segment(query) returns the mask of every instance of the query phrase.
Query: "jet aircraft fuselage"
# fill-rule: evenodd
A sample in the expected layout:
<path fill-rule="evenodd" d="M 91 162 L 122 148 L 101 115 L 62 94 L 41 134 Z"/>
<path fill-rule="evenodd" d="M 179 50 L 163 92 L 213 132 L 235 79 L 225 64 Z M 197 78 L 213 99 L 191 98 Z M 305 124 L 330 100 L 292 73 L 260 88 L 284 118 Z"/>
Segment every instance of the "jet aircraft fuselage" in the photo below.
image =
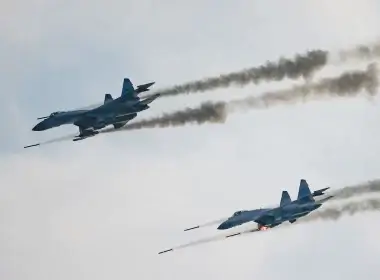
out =
<path fill-rule="evenodd" d="M 35 131 L 42 131 L 63 125 L 68 124 L 72 124 L 74 123 L 84 115 L 89 110 L 72 110 L 70 111 L 61 111 L 52 113 L 52 114 L 42 121 L 37 124 L 32 130 Z"/>
<path fill-rule="evenodd" d="M 318 190 L 312 193 L 305 179 L 301 179 L 297 200 L 291 201 L 290 197 L 287 191 L 283 191 L 279 207 L 261 209 L 237 211 L 228 219 L 219 225 L 218 229 L 223 230 L 238 226 L 248 222 L 257 222 L 259 227 L 274 227 L 284 222 L 288 221 L 293 224 L 298 218 L 308 215 L 311 212 L 321 207 L 324 202 L 332 198 L 332 196 L 327 197 L 319 201 L 315 201 L 314 196 L 319 196 L 325 194 L 322 192 L 329 188 Z"/>
<path fill-rule="evenodd" d="M 155 100 L 160 94 L 156 94 L 145 99 L 141 99 L 136 95 L 141 92 L 148 91 L 150 86 L 155 83 L 150 83 L 143 85 L 139 85 L 135 90 L 129 79 L 125 77 L 121 96 L 115 99 L 114 100 L 110 94 L 105 94 L 104 104 L 101 105 L 93 109 L 83 110 L 78 110 L 55 112 L 47 117 L 39 118 L 44 120 L 37 124 L 32 130 L 35 131 L 41 131 L 67 124 L 73 124 L 79 127 L 81 134 L 84 130 L 91 129 L 100 129 L 111 124 L 116 128 L 120 128 L 129 121 L 137 116 L 137 113 L 149 108 L 148 104 Z"/>
<path fill-rule="evenodd" d="M 223 230 L 238 226 L 246 223 L 251 222 L 258 217 L 259 217 L 264 214 L 267 210 L 271 210 L 269 208 L 267 209 L 263 208 L 265 209 L 245 210 L 235 212 L 231 217 L 230 217 L 225 221 L 218 226 L 218 230 Z"/>

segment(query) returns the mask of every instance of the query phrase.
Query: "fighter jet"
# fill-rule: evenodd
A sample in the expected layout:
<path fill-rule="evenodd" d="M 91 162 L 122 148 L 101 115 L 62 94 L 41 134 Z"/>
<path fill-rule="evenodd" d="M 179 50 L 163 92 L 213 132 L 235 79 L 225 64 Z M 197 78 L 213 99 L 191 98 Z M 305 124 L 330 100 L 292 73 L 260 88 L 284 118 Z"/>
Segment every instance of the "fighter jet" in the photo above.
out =
<path fill-rule="evenodd" d="M 324 195 L 324 192 L 330 188 L 325 188 L 311 192 L 307 182 L 305 179 L 301 179 L 300 182 L 297 200 L 291 201 L 290 197 L 287 191 L 283 191 L 281 199 L 280 206 L 275 208 L 263 208 L 252 210 L 241 210 L 236 212 L 230 217 L 219 225 L 217 229 L 220 230 L 225 230 L 250 222 L 254 222 L 258 223 L 259 227 L 265 229 L 266 225 L 271 225 L 273 227 L 278 225 L 285 221 L 288 221 L 293 224 L 297 219 L 299 217 L 306 215 L 310 212 L 322 206 L 315 202 L 314 197 Z M 184 230 L 187 231 L 201 227 L 199 226 L 188 228 Z"/>
<path fill-rule="evenodd" d="M 234 215 L 219 225 L 218 230 L 224 230 L 252 221 L 256 222 L 259 230 L 264 230 L 275 227 L 286 221 L 292 223 L 296 222 L 298 218 L 308 215 L 311 212 L 321 207 L 324 202 L 332 198 L 334 196 L 330 196 L 318 201 L 315 201 L 314 197 L 324 195 L 323 192 L 330 188 L 326 188 L 311 192 L 307 182 L 305 179 L 301 179 L 299 187 L 298 196 L 296 200 L 292 201 L 288 192 L 283 190 L 279 207 L 274 208 L 260 209 L 248 211 L 239 211 L 234 213 Z"/>
<path fill-rule="evenodd" d="M 67 124 L 73 124 L 79 127 L 79 135 L 74 138 L 73 141 L 83 140 L 85 138 L 94 136 L 100 132 L 95 130 L 101 129 L 109 125 L 113 125 L 115 129 L 121 128 L 128 122 L 137 116 L 137 113 L 150 108 L 148 105 L 156 99 L 160 94 L 155 94 L 144 99 L 140 99 L 138 95 L 139 93 L 149 91 L 149 89 L 155 82 L 139 85 L 135 89 L 129 78 L 125 78 L 123 82 L 122 92 L 120 97 L 113 99 L 112 95 L 107 93 L 104 98 L 104 104 L 93 109 L 85 110 L 76 110 L 55 112 L 48 116 L 37 119 L 44 119 L 31 130 L 36 131 L 42 131 Z"/>
<path fill-rule="evenodd" d="M 238 211 L 234 213 L 234 215 L 219 225 L 218 230 L 225 230 L 245 223 L 252 222 L 257 223 L 257 228 L 222 236 L 200 240 L 159 252 L 158 254 L 161 254 L 173 251 L 179 249 L 223 238 L 228 238 L 243 234 L 259 231 L 263 231 L 277 226 L 287 221 L 291 223 L 291 224 L 295 222 L 300 218 L 307 215 L 322 206 L 324 202 L 334 197 L 332 195 L 317 201 L 313 198 L 316 196 L 324 195 L 323 192 L 330 188 L 326 188 L 315 191 L 312 193 L 305 179 L 301 179 L 297 199 L 292 201 L 287 191 L 283 191 L 282 194 L 280 204 L 278 207 L 270 208 L 264 208 L 246 211 Z M 185 231 L 197 228 L 200 226 L 196 226 L 185 230 Z"/>

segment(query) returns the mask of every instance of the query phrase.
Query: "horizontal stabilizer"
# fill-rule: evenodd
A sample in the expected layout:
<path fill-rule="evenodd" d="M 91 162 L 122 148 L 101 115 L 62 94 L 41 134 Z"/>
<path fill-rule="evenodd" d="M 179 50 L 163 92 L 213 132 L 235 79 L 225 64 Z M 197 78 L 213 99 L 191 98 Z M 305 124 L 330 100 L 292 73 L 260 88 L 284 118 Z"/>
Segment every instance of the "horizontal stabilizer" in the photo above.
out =
<path fill-rule="evenodd" d="M 154 100 L 160 96 L 160 94 L 156 94 L 151 96 L 150 96 L 145 99 L 140 101 L 140 104 L 145 105 L 147 105 L 154 101 Z"/>
<path fill-rule="evenodd" d="M 127 121 L 125 121 L 123 122 L 114 123 L 113 125 L 116 130 L 117 129 L 121 128 L 127 124 L 129 122 Z"/>
<path fill-rule="evenodd" d="M 324 195 L 324 192 L 329 189 L 330 189 L 330 187 L 326 187 L 328 188 L 324 188 L 319 190 L 314 191 L 312 195 L 315 196 L 319 196 Z"/>
<path fill-rule="evenodd" d="M 154 82 L 152 82 L 150 83 L 139 85 L 137 86 L 136 93 L 139 93 L 151 90 L 149 88 L 154 84 L 156 83 Z"/>
<path fill-rule="evenodd" d="M 335 197 L 331 195 L 329 196 L 317 201 L 317 203 L 321 204 L 324 203 L 329 200 Z"/>

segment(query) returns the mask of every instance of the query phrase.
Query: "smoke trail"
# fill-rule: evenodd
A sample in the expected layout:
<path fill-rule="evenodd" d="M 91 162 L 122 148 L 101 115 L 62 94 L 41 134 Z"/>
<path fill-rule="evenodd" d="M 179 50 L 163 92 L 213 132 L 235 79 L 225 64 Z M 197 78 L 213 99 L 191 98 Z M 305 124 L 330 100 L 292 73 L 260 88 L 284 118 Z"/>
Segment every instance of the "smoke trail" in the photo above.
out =
<path fill-rule="evenodd" d="M 350 198 L 356 196 L 371 193 L 376 193 L 380 192 L 380 180 L 378 179 L 376 180 L 372 180 L 365 183 L 357 184 L 359 185 L 348 186 L 336 191 L 330 194 L 335 196 L 332 200 L 341 200 Z"/>
<path fill-rule="evenodd" d="M 120 129 L 115 130 L 111 127 L 100 132 L 105 133 L 127 130 L 134 130 L 138 129 L 159 127 L 182 126 L 189 123 L 205 124 L 206 123 L 224 123 L 229 113 L 241 110 L 267 108 L 275 105 L 286 104 L 290 104 L 301 101 L 306 102 L 309 98 L 332 97 L 338 96 L 343 97 L 356 96 L 360 91 L 364 89 L 371 95 L 375 95 L 378 85 L 377 71 L 376 64 L 373 63 L 368 65 L 366 71 L 354 71 L 346 72 L 335 78 L 328 78 L 322 79 L 318 82 L 299 86 L 295 86 L 290 89 L 264 93 L 260 96 L 256 97 L 248 97 L 243 99 L 226 102 L 221 101 L 216 103 L 209 102 L 203 103 L 200 107 L 192 109 L 188 108 L 177 112 L 164 114 L 163 116 L 135 122 Z"/>
<path fill-rule="evenodd" d="M 335 221 L 347 215 L 352 216 L 358 213 L 365 212 L 376 211 L 380 210 L 380 199 L 367 199 L 360 202 L 352 202 L 345 204 L 340 207 L 333 207 L 318 211 L 314 212 L 307 216 L 299 220 L 300 223 L 304 223 L 319 220 L 333 220 Z"/>
<path fill-rule="evenodd" d="M 223 217 L 225 218 L 221 218 L 217 220 L 212 221 L 205 223 L 195 226 L 193 226 L 189 228 L 184 229 L 184 231 L 188 231 L 201 228 L 217 224 L 219 224 L 226 220 L 229 217 Z"/>
<path fill-rule="evenodd" d="M 334 58 L 334 54 L 324 50 L 314 50 L 306 52 L 306 54 L 296 54 L 293 59 L 285 58 L 281 58 L 276 62 L 268 62 L 262 66 L 254 67 L 235 72 L 230 73 L 195 81 L 192 81 L 184 84 L 157 91 L 163 96 L 173 96 L 183 94 L 202 92 L 219 88 L 225 88 L 233 85 L 244 86 L 250 83 L 257 84 L 263 81 L 280 81 L 286 78 L 295 79 L 302 77 L 306 79 L 310 77 L 317 71 L 326 66 L 329 62 L 336 63 L 346 62 L 348 60 L 368 60 L 380 57 L 380 42 L 367 45 L 360 45 L 350 49 L 344 50 L 338 52 L 337 58 Z"/>
<path fill-rule="evenodd" d="M 339 58 L 339 62 L 345 62 L 348 60 L 356 59 L 361 60 L 368 60 L 375 59 L 379 57 L 380 57 L 380 42 L 374 42 L 376 43 L 365 45 L 359 45 L 351 49 L 343 50 L 338 53 Z"/>
<path fill-rule="evenodd" d="M 271 107 L 272 106 L 282 104 L 289 104 L 301 101 L 305 102 L 312 98 L 331 97 L 349 97 L 358 95 L 363 88 L 370 96 L 375 96 L 379 83 L 377 73 L 377 66 L 374 62 L 367 66 L 367 71 L 351 71 L 343 73 L 337 78 L 325 78 L 316 83 L 306 84 L 299 86 L 295 86 L 291 89 L 266 93 L 258 97 L 250 97 L 243 99 L 229 102 L 229 109 L 233 111 L 237 110 L 255 108 Z"/>
<path fill-rule="evenodd" d="M 171 96 L 198 92 L 202 92 L 219 88 L 224 88 L 233 85 L 243 86 L 251 83 L 258 84 L 262 81 L 280 81 L 285 78 L 296 79 L 300 77 L 306 78 L 312 75 L 316 71 L 326 65 L 328 56 L 328 52 L 321 50 L 312 50 L 303 55 L 298 54 L 292 59 L 284 58 L 280 58 L 278 62 L 268 62 L 264 65 L 226 74 L 215 77 L 206 78 L 202 80 L 194 81 L 172 87 L 158 91 L 162 96 Z"/>
<path fill-rule="evenodd" d="M 178 126 L 183 126 L 189 123 L 196 123 L 199 125 L 206 123 L 224 123 L 227 117 L 226 103 L 222 101 L 217 103 L 207 102 L 203 103 L 197 108 L 187 108 L 183 110 L 172 113 L 166 113 L 159 117 L 151 118 L 152 119 L 138 121 L 117 130 L 111 128 L 107 128 L 99 132 L 104 133 L 116 132 L 126 130 L 133 130 L 145 128 L 163 127 Z"/>

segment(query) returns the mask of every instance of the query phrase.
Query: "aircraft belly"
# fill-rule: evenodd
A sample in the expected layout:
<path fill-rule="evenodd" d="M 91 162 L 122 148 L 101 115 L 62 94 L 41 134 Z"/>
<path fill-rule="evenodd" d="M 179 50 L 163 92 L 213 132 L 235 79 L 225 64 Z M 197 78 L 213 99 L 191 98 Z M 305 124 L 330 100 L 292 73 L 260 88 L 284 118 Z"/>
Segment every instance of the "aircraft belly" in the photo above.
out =
<path fill-rule="evenodd" d="M 299 217 L 304 216 L 310 213 L 310 211 L 305 211 L 297 213 L 296 213 L 291 216 L 293 217 Z"/>
<path fill-rule="evenodd" d="M 116 118 L 113 120 L 117 122 L 128 121 L 132 119 L 138 115 L 135 113 L 133 114 L 132 114 L 121 116 L 116 117 Z"/>

